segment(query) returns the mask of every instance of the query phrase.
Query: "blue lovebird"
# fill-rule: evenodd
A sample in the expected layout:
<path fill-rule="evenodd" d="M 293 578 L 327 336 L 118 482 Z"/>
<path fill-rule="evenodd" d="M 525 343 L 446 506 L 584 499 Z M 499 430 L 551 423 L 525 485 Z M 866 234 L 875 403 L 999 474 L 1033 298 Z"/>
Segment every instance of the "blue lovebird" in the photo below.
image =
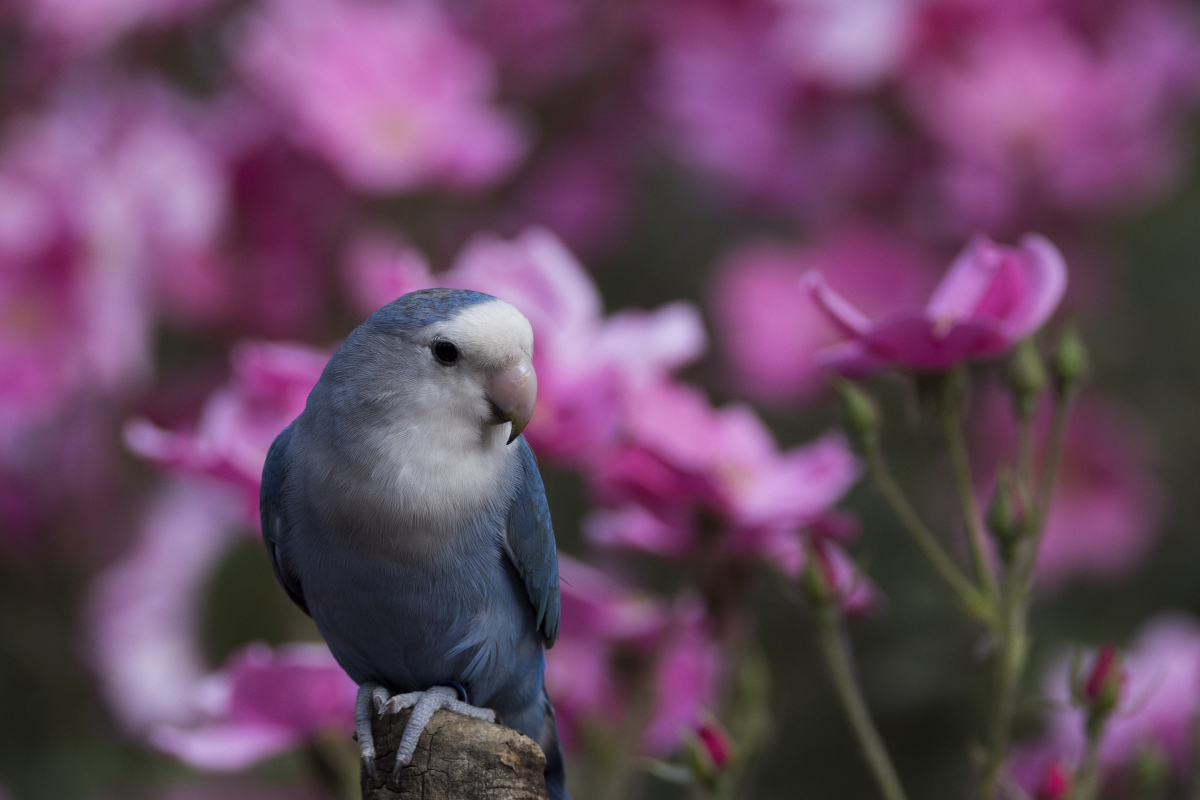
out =
<path fill-rule="evenodd" d="M 302 413 L 273 441 L 264 468 L 260 500 L 263 536 L 274 572 L 291 599 L 312 617 L 339 664 L 359 686 L 354 719 L 364 768 L 375 771 L 370 716 L 414 707 L 397 754 L 393 781 L 411 760 L 418 739 L 435 710 L 443 708 L 502 723 L 538 741 L 546 756 L 546 784 L 551 800 L 568 799 L 554 710 L 543 688 L 544 652 L 558 637 L 560 610 L 557 554 L 544 487 L 532 451 L 520 434 L 531 417 L 536 396 L 532 329 L 527 319 L 511 305 L 481 292 L 431 289 L 407 294 L 376 312 L 351 334 L 327 364 Z"/>

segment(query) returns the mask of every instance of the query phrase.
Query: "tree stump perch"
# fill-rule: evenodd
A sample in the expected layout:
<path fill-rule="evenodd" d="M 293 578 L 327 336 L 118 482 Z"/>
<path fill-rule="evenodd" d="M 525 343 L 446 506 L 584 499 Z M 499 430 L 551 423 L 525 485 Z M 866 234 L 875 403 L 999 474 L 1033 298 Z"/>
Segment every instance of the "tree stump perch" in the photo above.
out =
<path fill-rule="evenodd" d="M 372 726 L 376 750 L 376 778 L 373 782 L 364 769 L 360 777 L 363 800 L 547 800 L 544 777 L 545 757 L 536 743 L 512 729 L 444 710 L 437 711 L 420 738 L 411 764 L 402 769 L 398 788 L 387 785 L 392 776 L 397 748 L 409 716 L 407 709 L 401 713 L 373 718 Z"/>

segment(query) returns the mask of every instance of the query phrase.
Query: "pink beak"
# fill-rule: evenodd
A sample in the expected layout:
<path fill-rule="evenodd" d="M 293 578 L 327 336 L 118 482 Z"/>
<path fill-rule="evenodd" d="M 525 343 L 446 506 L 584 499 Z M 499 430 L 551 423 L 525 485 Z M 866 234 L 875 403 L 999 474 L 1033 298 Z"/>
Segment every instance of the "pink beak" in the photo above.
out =
<path fill-rule="evenodd" d="M 489 382 L 487 388 L 487 396 L 497 413 L 493 423 L 511 422 L 512 427 L 508 443 L 512 443 L 526 427 L 533 413 L 537 391 L 537 377 L 531 361 L 525 360 L 519 364 L 495 375 Z"/>

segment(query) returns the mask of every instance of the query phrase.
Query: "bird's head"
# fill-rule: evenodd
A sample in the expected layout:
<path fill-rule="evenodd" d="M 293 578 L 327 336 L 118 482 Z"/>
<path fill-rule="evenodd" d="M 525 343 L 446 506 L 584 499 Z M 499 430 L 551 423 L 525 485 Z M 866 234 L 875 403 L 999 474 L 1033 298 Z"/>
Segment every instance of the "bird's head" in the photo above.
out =
<path fill-rule="evenodd" d="M 347 340 L 347 344 L 368 355 L 365 364 L 360 357 L 344 368 L 370 372 L 373 391 L 397 397 L 407 410 L 424 416 L 486 429 L 493 426 L 511 425 L 507 439 L 510 445 L 525 428 L 533 413 L 538 381 L 532 364 L 533 336 L 529 321 L 512 305 L 489 295 L 465 290 L 429 289 L 407 294 L 376 312 Z"/>

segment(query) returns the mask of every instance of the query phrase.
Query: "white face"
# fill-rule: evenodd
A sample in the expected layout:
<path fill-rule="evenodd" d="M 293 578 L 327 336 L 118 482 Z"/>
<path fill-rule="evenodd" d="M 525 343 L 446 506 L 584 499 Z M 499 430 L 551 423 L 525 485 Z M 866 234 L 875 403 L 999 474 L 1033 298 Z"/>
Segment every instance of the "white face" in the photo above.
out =
<path fill-rule="evenodd" d="M 499 372 L 533 356 L 533 335 L 530 323 L 516 308 L 503 301 L 496 299 L 465 308 L 450 320 L 432 325 L 425 329 L 427 339 L 449 342 L 456 346 L 461 356 L 474 366 Z"/>
<path fill-rule="evenodd" d="M 407 412 L 423 416 L 427 422 L 453 435 L 447 428 L 469 427 L 478 430 L 482 427 L 495 427 L 494 410 L 488 396 L 488 384 L 498 374 L 532 358 L 533 336 L 529 321 L 512 306 L 499 299 L 465 308 L 450 320 L 431 325 L 412 335 L 412 343 L 418 347 L 415 359 L 410 361 L 404 375 Z"/>

